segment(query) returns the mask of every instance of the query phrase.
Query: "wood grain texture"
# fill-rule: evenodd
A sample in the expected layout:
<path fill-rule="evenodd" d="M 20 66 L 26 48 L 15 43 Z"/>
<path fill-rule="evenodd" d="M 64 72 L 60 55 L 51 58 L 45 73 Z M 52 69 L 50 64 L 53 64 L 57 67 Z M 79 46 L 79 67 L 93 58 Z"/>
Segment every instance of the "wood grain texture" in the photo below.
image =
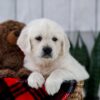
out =
<path fill-rule="evenodd" d="M 8 0 L 8 3 L 7 0 L 0 0 L 0 22 L 2 22 L 9 19 L 15 19 L 15 4 L 14 0 Z"/>
<path fill-rule="evenodd" d="M 67 31 L 70 29 L 70 0 L 44 0 L 44 17 L 46 17 L 56 21 L 57 22 L 62 25 L 66 32 Z"/>
<path fill-rule="evenodd" d="M 35 18 L 40 18 L 41 16 L 41 12 L 42 12 L 41 8 L 42 0 L 17 0 L 16 5 L 16 14 L 17 12 L 16 18 L 19 22 L 20 21 L 27 23 L 31 21 L 32 20 L 37 19 Z"/>
<path fill-rule="evenodd" d="M 91 30 L 95 31 L 95 0 L 76 0 L 78 1 L 74 0 L 71 0 L 71 30 L 74 31 L 80 30 L 81 31 L 91 31 Z"/>

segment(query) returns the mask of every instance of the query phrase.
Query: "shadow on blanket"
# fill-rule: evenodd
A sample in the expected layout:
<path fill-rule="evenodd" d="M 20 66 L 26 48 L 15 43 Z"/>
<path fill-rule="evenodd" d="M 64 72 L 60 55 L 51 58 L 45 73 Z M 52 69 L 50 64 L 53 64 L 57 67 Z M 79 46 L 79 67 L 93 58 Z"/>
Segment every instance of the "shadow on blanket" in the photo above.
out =
<path fill-rule="evenodd" d="M 13 78 L 7 77 L 3 77 L 5 78 L 0 78 L 0 100 L 67 100 L 67 99 L 74 90 L 76 85 L 76 81 L 72 80 L 74 81 L 67 81 L 63 82 L 62 86 L 61 87 L 61 88 L 58 93 L 53 96 L 49 96 L 46 91 L 44 85 L 43 87 L 38 89 L 38 90 L 30 88 L 27 84 L 27 81 L 25 79 Z"/>

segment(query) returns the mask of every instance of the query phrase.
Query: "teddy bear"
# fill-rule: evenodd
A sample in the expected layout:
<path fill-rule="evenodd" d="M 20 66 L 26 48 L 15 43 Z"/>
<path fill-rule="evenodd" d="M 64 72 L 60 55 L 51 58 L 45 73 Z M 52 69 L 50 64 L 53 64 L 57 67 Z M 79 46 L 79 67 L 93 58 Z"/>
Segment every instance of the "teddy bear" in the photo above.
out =
<path fill-rule="evenodd" d="M 28 72 L 29 74 L 28 70 L 26 70 L 23 66 L 24 53 L 21 50 L 16 44 L 18 38 L 21 32 L 21 31 L 25 25 L 26 24 L 17 21 L 11 20 L 7 20 L 9 21 L 6 21 L 0 24 L 0 77 L 8 77 L 6 76 L 12 77 L 23 76 L 23 74 L 27 75 Z"/>

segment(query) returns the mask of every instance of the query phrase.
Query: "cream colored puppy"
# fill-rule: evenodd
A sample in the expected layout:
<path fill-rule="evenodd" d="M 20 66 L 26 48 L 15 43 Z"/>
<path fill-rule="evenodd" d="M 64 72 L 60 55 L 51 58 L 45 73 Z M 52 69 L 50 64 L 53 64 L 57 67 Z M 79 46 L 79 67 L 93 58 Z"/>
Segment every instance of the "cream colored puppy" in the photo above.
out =
<path fill-rule="evenodd" d="M 17 42 L 18 45 L 24 53 L 25 55 L 24 63 L 24 67 L 32 71 L 28 78 L 28 83 L 32 88 L 36 88 L 36 89 L 40 87 L 45 83 L 46 91 L 47 89 L 48 94 L 53 95 L 59 91 L 61 85 L 64 80 L 74 80 L 78 81 L 87 79 L 89 76 L 88 74 L 82 65 L 81 65 L 70 55 L 69 51 L 70 45 L 67 36 L 61 26 L 54 22 L 48 19 L 39 19 L 30 23 L 23 29 L 21 34 Z"/>

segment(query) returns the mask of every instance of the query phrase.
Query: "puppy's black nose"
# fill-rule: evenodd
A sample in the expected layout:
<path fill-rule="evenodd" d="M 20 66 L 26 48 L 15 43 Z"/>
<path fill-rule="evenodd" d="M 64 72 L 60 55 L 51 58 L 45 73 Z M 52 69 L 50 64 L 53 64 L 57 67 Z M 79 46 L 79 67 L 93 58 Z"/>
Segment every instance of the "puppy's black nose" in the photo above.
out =
<path fill-rule="evenodd" d="M 52 50 L 52 48 L 48 47 L 44 47 L 43 50 L 44 54 L 48 55 L 51 54 Z"/>

